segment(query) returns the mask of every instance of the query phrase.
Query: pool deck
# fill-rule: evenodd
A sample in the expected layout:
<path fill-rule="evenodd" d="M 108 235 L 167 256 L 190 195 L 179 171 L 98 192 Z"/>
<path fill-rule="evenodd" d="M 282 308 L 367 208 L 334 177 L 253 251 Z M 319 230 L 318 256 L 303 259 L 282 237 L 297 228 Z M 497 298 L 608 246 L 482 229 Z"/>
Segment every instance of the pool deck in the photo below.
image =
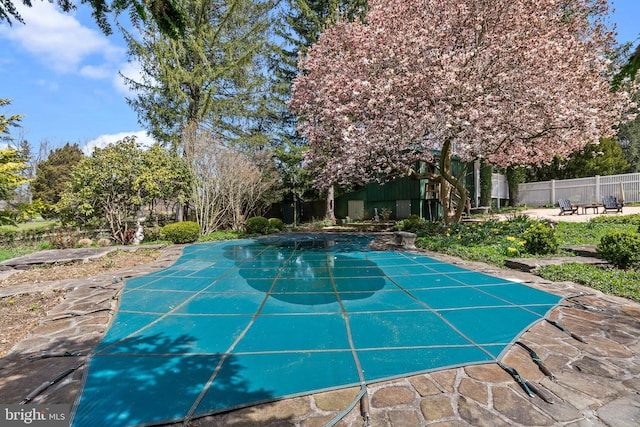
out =
<path fill-rule="evenodd" d="M 502 278 L 516 279 L 536 288 L 564 296 L 588 294 L 568 301 L 552 311 L 549 317 L 565 327 L 565 332 L 546 322 L 537 323 L 519 338 L 537 353 L 556 378 L 552 380 L 544 374 L 521 347 L 515 345 L 501 361 L 515 369 L 529 382 L 547 391 L 555 402 L 550 404 L 537 396 L 530 397 L 498 364 L 484 364 L 444 370 L 368 385 L 365 408 L 358 403 L 336 426 L 366 426 L 362 413 L 367 405 L 370 426 L 495 426 L 506 425 L 571 426 L 635 426 L 640 424 L 640 304 L 621 298 L 606 295 L 570 282 L 553 283 L 527 272 L 490 266 L 429 252 L 416 250 L 431 257 Z M 80 388 L 84 358 L 102 339 L 116 306 L 116 298 L 123 285 L 122 279 L 146 274 L 173 264 L 182 254 L 182 246 L 170 246 L 163 249 L 163 256 L 154 263 L 92 277 L 39 284 L 37 289 L 65 289 L 69 291 L 64 301 L 48 313 L 48 317 L 24 340 L 17 344 L 6 357 L 0 360 L 0 403 L 17 403 L 43 383 L 68 370 L 72 372 L 34 398 L 34 404 L 72 404 Z M 324 426 L 352 403 L 361 389 L 350 388 L 282 400 L 194 420 L 188 426 Z M 34 285 L 0 289 L 0 296 L 34 291 Z M 387 235 L 376 242 L 382 248 L 388 248 L 393 237 Z M 587 342 L 573 338 L 568 331 Z"/>

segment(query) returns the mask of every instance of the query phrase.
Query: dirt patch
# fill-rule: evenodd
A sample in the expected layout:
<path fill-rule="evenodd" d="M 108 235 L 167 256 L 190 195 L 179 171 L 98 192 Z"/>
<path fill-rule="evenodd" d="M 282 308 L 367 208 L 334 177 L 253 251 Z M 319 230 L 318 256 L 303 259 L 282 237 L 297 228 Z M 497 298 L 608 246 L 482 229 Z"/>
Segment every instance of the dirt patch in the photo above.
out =
<path fill-rule="evenodd" d="M 4 357 L 13 346 L 27 336 L 36 325 L 47 315 L 47 311 L 59 304 L 67 292 L 61 289 L 43 292 L 38 290 L 38 284 L 59 280 L 90 277 L 107 272 L 149 263 L 155 261 L 161 254 L 160 250 L 139 249 L 135 251 L 114 251 L 101 258 L 87 262 L 71 263 L 37 267 L 19 271 L 0 281 L 0 288 L 22 285 L 33 284 L 35 291 L 23 294 L 0 298 L 0 329 L 2 333 L 0 340 L 0 357 Z"/>
<path fill-rule="evenodd" d="M 13 346 L 24 338 L 39 324 L 40 320 L 46 316 L 48 310 L 54 307 L 62 301 L 66 292 L 65 290 L 52 290 L 54 291 L 39 292 L 8 297 L 0 299 L 0 328 L 2 331 L 2 335 L 0 339 L 0 357 L 4 357 Z"/>

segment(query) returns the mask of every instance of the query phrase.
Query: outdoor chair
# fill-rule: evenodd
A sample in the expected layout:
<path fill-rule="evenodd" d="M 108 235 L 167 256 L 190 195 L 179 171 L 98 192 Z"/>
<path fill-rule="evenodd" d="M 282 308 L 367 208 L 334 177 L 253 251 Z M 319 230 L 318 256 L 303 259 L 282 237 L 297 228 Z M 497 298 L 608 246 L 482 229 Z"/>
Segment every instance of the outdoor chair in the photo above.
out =
<path fill-rule="evenodd" d="M 613 196 L 605 196 L 603 199 L 604 213 L 607 213 L 609 211 L 614 211 L 617 213 L 622 213 L 622 210 L 624 203 L 618 201 L 617 197 Z"/>
<path fill-rule="evenodd" d="M 560 209 L 560 214 L 558 215 L 570 214 L 574 214 L 574 213 L 578 214 L 578 206 L 573 206 L 569 199 L 559 199 L 558 201 Z"/>

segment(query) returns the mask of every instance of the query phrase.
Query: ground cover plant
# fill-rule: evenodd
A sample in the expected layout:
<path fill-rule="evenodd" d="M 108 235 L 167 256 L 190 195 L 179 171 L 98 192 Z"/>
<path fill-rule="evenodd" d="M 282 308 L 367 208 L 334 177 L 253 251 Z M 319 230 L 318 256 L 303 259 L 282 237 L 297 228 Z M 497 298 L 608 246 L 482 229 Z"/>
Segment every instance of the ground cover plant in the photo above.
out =
<path fill-rule="evenodd" d="M 416 221 L 411 219 L 400 222 L 396 228 L 417 232 L 416 246 L 426 249 L 448 254 L 475 261 L 485 262 L 496 265 L 504 265 L 504 260 L 511 257 L 527 256 L 526 245 L 523 235 L 528 229 L 538 226 L 547 227 L 544 222 L 532 220 L 525 216 L 518 215 L 506 221 L 497 220 L 454 224 L 448 227 L 438 223 L 426 223 L 416 226 Z"/>
<path fill-rule="evenodd" d="M 640 270 L 636 262 L 615 263 L 621 257 L 620 241 L 615 235 L 633 236 L 628 239 L 632 243 L 639 239 L 640 215 L 618 215 L 616 216 L 599 216 L 586 223 L 561 222 L 551 227 L 544 221 L 533 220 L 523 216 L 516 216 L 504 221 L 489 220 L 484 222 L 462 223 L 447 227 L 440 224 L 428 223 L 414 219 L 403 220 L 396 225 L 400 229 L 412 230 L 418 234 L 415 246 L 460 257 L 464 259 L 503 266 L 506 259 L 517 257 L 534 257 L 554 255 L 571 256 L 563 247 L 582 245 L 600 246 L 600 250 L 612 253 L 614 257 L 610 260 L 606 258 L 614 266 L 604 267 L 575 263 L 539 268 L 536 273 L 540 276 L 553 281 L 572 281 L 611 294 L 640 301 Z M 543 242 L 553 234 L 560 245 L 544 254 L 532 249 L 530 241 L 531 230 L 545 230 L 537 240 L 537 245 L 546 246 Z M 623 260 L 634 259 L 634 248 L 624 248 L 629 257 L 624 257 Z"/>

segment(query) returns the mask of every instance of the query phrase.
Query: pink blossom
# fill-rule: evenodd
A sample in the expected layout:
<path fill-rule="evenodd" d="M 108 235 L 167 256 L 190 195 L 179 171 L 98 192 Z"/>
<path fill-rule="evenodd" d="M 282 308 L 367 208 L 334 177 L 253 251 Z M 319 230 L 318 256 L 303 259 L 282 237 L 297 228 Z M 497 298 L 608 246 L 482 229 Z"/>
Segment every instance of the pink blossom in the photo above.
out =
<path fill-rule="evenodd" d="M 565 156 L 613 133 L 612 127 L 621 117 L 627 100 L 624 94 L 609 92 L 607 53 L 614 43 L 613 35 L 602 23 L 608 7 L 606 0 L 371 0 L 365 22 L 341 22 L 325 31 L 299 64 L 302 72 L 294 82 L 290 107 L 300 118 L 299 130 L 309 143 L 305 165 L 314 170 L 317 186 L 383 181 L 391 176 L 408 174 L 418 160 L 433 161 L 433 151 L 441 150 L 447 140 L 455 150 L 454 155 L 467 162 L 480 157 L 496 165 L 537 164 L 551 161 L 555 155 Z"/>

